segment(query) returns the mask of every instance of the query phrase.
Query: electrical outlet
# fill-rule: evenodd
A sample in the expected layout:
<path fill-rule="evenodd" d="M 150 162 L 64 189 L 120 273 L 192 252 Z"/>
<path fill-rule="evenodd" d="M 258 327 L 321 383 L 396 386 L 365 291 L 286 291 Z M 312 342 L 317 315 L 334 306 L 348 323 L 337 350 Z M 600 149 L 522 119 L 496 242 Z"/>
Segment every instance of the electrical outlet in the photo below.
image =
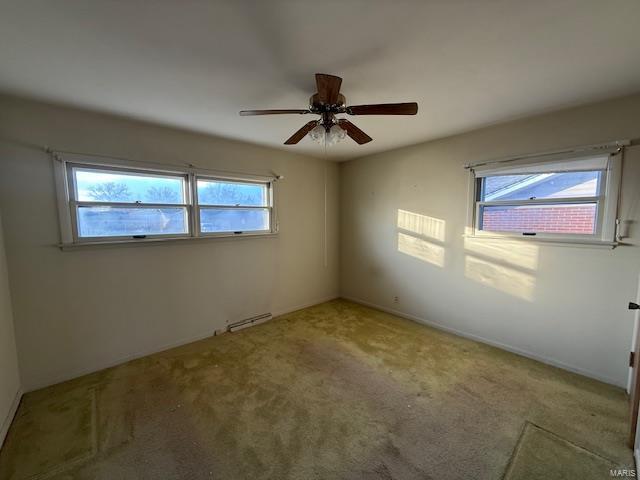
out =
<path fill-rule="evenodd" d="M 394 304 L 398 304 L 399 302 L 399 298 L 398 296 L 394 296 L 393 298 L 393 302 Z"/>

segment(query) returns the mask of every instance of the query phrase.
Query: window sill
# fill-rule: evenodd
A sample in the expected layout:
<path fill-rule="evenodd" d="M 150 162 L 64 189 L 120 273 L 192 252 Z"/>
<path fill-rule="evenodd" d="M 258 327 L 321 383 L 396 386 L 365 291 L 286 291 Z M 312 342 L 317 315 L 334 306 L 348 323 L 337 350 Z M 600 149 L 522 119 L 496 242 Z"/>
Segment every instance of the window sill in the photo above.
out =
<path fill-rule="evenodd" d="M 480 240 L 491 240 L 514 241 L 545 244 L 555 246 L 586 248 L 596 248 L 613 249 L 625 243 L 594 240 L 563 239 L 526 236 L 502 235 L 489 235 L 465 234 L 463 238 L 470 238 Z"/>
<path fill-rule="evenodd" d="M 138 246 L 147 246 L 169 244 L 198 242 L 202 241 L 238 239 L 259 238 L 273 238 L 278 236 L 277 232 L 271 233 L 259 233 L 253 234 L 247 233 L 239 235 L 233 234 L 208 235 L 197 237 L 154 238 L 136 239 L 123 239 L 111 241 L 91 241 L 75 243 L 63 243 L 56 245 L 63 251 L 70 251 L 90 248 L 110 248 Z"/>

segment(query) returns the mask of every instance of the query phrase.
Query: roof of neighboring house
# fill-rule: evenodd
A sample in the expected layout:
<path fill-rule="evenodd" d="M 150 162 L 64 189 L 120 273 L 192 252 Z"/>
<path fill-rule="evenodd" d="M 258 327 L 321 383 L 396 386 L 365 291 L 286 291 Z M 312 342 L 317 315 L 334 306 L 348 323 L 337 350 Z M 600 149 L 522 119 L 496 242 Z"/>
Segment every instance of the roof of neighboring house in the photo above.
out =
<path fill-rule="evenodd" d="M 507 175 L 490 177 L 490 181 L 485 182 L 484 200 L 505 200 L 535 198 L 551 198 L 585 196 L 593 196 L 597 194 L 599 172 L 595 171 L 585 171 L 587 172 L 546 173 L 526 175 Z"/>
<path fill-rule="evenodd" d="M 492 195 L 497 192 L 506 188 L 522 182 L 536 176 L 532 174 L 524 176 L 522 175 L 508 175 L 492 177 L 492 181 L 485 184 L 485 192 L 484 192 L 486 196 Z"/>

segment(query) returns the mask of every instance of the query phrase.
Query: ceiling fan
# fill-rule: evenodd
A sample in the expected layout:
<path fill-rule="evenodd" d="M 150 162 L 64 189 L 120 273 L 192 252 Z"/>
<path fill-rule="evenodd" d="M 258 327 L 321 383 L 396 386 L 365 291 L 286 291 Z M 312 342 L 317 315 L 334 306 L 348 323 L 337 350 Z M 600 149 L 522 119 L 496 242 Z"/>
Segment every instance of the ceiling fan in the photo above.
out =
<path fill-rule="evenodd" d="M 320 115 L 319 119 L 308 122 L 283 143 L 287 145 L 296 144 L 308 134 L 316 141 L 330 145 L 334 144 L 348 136 L 360 145 L 370 142 L 372 138 L 348 120 L 343 118 L 337 118 L 335 114 L 364 115 L 415 115 L 419 109 L 416 102 L 404 103 L 377 104 L 346 106 L 345 96 L 340 93 L 342 78 L 326 74 L 316 74 L 317 93 L 312 95 L 307 109 L 244 110 L 239 112 L 241 116 L 281 114 L 313 114 Z"/>

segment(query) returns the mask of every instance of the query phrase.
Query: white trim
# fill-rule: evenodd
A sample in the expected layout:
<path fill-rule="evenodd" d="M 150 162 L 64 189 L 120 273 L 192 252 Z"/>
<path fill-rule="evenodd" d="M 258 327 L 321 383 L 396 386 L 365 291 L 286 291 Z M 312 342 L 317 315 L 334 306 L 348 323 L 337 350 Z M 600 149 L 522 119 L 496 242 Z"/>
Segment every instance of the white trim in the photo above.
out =
<path fill-rule="evenodd" d="M 633 331 L 632 335 L 631 340 L 630 352 L 640 355 L 639 345 L 637 345 L 638 335 L 638 330 L 640 327 L 640 310 L 636 310 L 634 316 Z M 634 366 L 630 364 L 628 371 L 628 377 L 626 391 L 630 396 L 634 379 Z M 638 283 L 636 299 L 636 303 L 640 303 L 640 274 L 638 277 Z"/>
<path fill-rule="evenodd" d="M 477 180 L 473 171 L 474 170 L 470 170 L 468 178 L 467 207 L 467 222 L 466 224 L 465 235 L 473 236 L 476 232 L 475 225 L 476 210 L 477 186 Z"/>
<path fill-rule="evenodd" d="M 61 244 L 69 244 L 73 243 L 73 226 L 71 218 L 71 210 L 69 207 L 68 199 L 70 198 L 68 187 L 68 181 L 66 163 L 60 158 L 54 155 L 53 160 L 54 174 L 58 212 Z"/>
<path fill-rule="evenodd" d="M 580 247 L 601 248 L 612 249 L 624 244 L 615 241 L 611 242 L 594 239 L 589 235 L 587 239 L 563 237 L 556 238 L 552 237 L 513 235 L 506 234 L 502 235 L 498 232 L 481 233 L 479 232 L 474 234 L 464 235 L 462 237 L 486 240 L 495 240 L 499 239 L 503 240 L 529 242 L 558 246 L 571 247 Z"/>
<path fill-rule="evenodd" d="M 606 171 L 605 188 L 604 196 L 605 198 L 602 209 L 601 238 L 606 241 L 615 241 L 616 221 L 618 210 L 622 172 L 623 151 L 610 155 L 608 166 Z"/>
<path fill-rule="evenodd" d="M 14 419 L 18 409 L 23 393 L 22 388 L 18 388 L 15 396 L 7 414 L 3 421 L 2 425 L 0 429 L 0 448 L 1 448 L 7 435 L 9 429 Z"/>
<path fill-rule="evenodd" d="M 631 342 L 630 353 L 635 353 L 638 348 L 636 344 L 638 333 L 639 324 L 640 316 L 637 312 L 634 319 L 633 328 Z M 627 394 L 630 395 L 634 377 L 633 365 L 629 365 L 628 370 L 628 375 L 626 389 Z"/>
<path fill-rule="evenodd" d="M 633 454 L 636 471 L 636 475 L 638 470 L 640 463 L 639 459 L 640 457 L 640 435 L 637 434 L 640 432 L 639 425 L 640 427 L 640 417 L 638 417 L 636 424 L 636 429 L 635 442 L 633 446 Z"/>
<path fill-rule="evenodd" d="M 177 237 L 155 237 L 136 239 L 117 240 L 105 241 L 86 241 L 79 243 L 62 243 L 55 245 L 63 251 L 81 250 L 87 248 L 93 248 L 100 247 L 104 248 L 115 247 L 130 247 L 148 245 L 179 244 L 183 243 L 200 242 L 206 240 L 221 240 L 257 238 L 274 238 L 278 237 L 278 233 L 264 232 L 255 234 L 248 232 L 241 234 L 223 233 L 225 234 L 206 234 L 196 237 L 189 236 Z"/>
<path fill-rule="evenodd" d="M 560 361 L 533 353 L 526 350 L 463 331 L 453 328 L 410 314 L 406 313 L 353 297 L 343 295 L 342 298 L 372 308 L 388 313 L 459 336 L 492 346 L 556 367 L 610 384 L 623 387 L 618 381 L 591 371 L 570 365 Z"/>
<path fill-rule="evenodd" d="M 218 329 L 212 328 L 205 331 L 176 341 L 163 344 L 130 354 L 111 361 L 100 362 L 94 367 L 83 368 L 77 369 L 64 373 L 53 375 L 50 380 L 36 382 L 32 385 L 25 385 L 26 393 L 80 377 L 89 374 L 120 365 L 129 361 L 168 350 L 201 340 L 216 335 L 216 332 L 220 330 L 226 331 L 226 325 Z M 273 312 L 273 318 L 289 313 L 333 300 L 339 298 L 338 294 L 333 295 L 295 306 L 287 307 Z"/>
<path fill-rule="evenodd" d="M 595 196 L 569 197 L 558 197 L 511 200 L 480 200 L 476 202 L 479 206 L 518 206 L 541 205 L 568 205 L 590 203 L 597 203 L 604 200 L 604 195 L 597 195 Z M 606 184 L 606 179 L 604 183 Z"/>

